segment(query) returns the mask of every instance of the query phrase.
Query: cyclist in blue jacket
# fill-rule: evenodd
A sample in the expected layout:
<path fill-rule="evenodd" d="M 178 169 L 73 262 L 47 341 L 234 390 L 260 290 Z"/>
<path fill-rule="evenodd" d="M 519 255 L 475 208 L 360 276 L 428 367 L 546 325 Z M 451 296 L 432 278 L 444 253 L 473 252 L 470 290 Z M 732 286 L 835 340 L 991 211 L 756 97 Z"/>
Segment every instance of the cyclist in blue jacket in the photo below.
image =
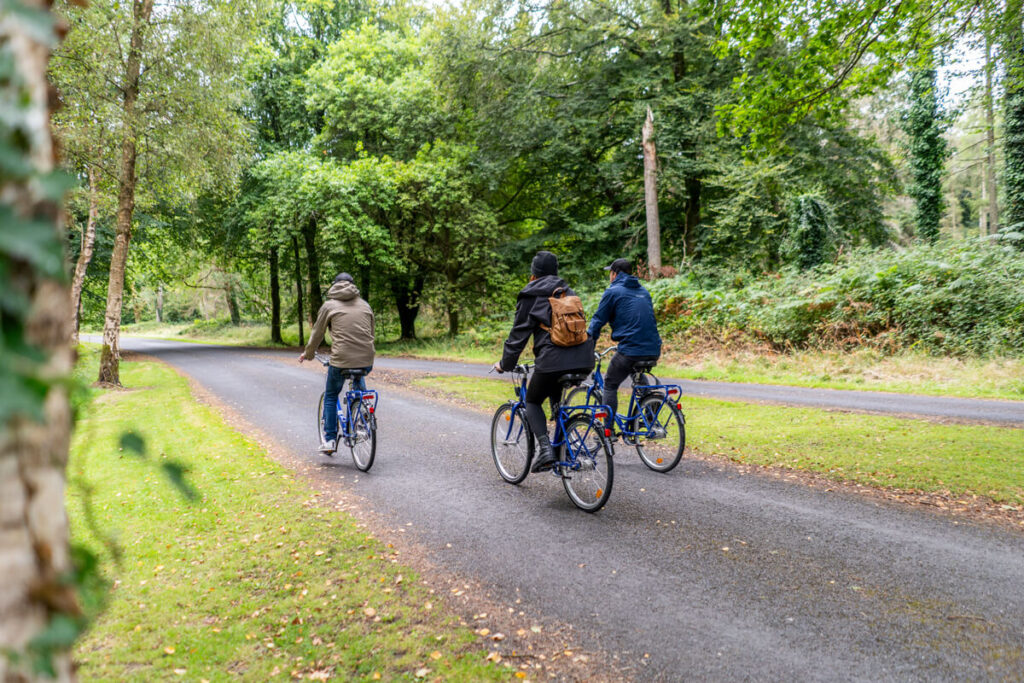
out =
<path fill-rule="evenodd" d="M 610 285 L 605 291 L 588 329 L 589 336 L 596 342 L 605 323 L 611 326 L 611 339 L 618 344 L 617 352 L 609 364 L 605 377 L 603 403 L 611 408 L 612 415 L 617 411 L 618 389 L 637 363 L 644 361 L 656 361 L 660 357 L 662 341 L 658 332 L 651 296 L 632 273 L 632 263 L 628 260 L 620 257 L 604 269 L 609 271 Z M 614 420 L 610 414 L 605 423 L 608 428 L 614 428 Z"/>

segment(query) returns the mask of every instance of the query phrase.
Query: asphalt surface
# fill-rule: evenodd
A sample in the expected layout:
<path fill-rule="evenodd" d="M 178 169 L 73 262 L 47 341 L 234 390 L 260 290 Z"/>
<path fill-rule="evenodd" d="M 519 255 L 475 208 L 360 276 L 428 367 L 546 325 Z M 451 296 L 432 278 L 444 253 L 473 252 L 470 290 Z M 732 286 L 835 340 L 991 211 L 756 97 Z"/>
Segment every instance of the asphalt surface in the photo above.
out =
<path fill-rule="evenodd" d="M 480 413 L 430 401 L 369 379 L 380 391 L 378 456 L 371 473 L 359 476 L 347 457 L 335 462 L 316 454 L 315 404 L 323 385 L 322 376 L 260 351 L 125 338 L 122 348 L 151 354 L 176 366 L 264 431 L 336 476 L 338 488 L 358 494 L 388 521 L 406 527 L 438 565 L 477 579 L 496 594 L 519 597 L 527 608 L 574 625 L 587 647 L 616 655 L 637 678 L 656 680 L 1024 680 L 1024 534 L 847 494 L 831 492 L 686 459 L 669 476 L 652 473 L 622 445 L 616 458 L 614 491 L 606 508 L 593 516 L 574 509 L 554 475 L 532 475 L 518 488 L 503 483 L 491 463 L 488 441 L 489 419 Z"/>

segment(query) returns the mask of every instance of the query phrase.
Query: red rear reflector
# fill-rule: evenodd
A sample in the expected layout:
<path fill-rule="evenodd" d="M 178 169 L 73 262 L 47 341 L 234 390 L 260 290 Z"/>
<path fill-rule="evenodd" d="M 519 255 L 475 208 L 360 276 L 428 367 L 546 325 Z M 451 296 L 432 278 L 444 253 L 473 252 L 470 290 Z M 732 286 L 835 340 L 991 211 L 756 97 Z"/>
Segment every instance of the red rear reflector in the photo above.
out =
<path fill-rule="evenodd" d="M 369 406 L 369 413 L 372 414 L 375 412 L 375 408 L 371 406 L 370 408 Z"/>
<path fill-rule="evenodd" d="M 610 437 L 612 433 L 610 428 L 605 428 L 604 433 L 605 437 Z"/>
<path fill-rule="evenodd" d="M 679 393 L 679 390 L 677 389 L 670 389 L 668 392 L 669 395 L 674 395 Z"/>
<path fill-rule="evenodd" d="M 598 412 L 596 413 L 595 414 L 595 418 L 600 419 L 606 418 L 608 413 L 604 412 Z"/>
<path fill-rule="evenodd" d="M 676 408 L 679 410 L 681 410 L 681 403 L 676 403 Z"/>
<path fill-rule="evenodd" d="M 362 398 L 363 401 L 368 401 L 373 400 L 373 396 L 371 395 L 364 395 Z"/>

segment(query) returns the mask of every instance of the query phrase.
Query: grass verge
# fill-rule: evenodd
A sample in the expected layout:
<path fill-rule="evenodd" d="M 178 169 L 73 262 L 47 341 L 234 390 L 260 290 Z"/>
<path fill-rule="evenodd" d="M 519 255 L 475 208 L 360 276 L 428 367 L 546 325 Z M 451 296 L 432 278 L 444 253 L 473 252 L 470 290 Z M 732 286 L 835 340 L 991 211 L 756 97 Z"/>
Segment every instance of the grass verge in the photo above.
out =
<path fill-rule="evenodd" d="M 76 653 L 84 680 L 228 680 L 240 675 L 245 679 L 382 680 L 410 679 L 487 680 L 508 678 L 511 672 L 487 663 L 473 633 L 447 614 L 412 570 L 397 563 L 396 552 L 367 535 L 352 517 L 319 505 L 313 492 L 251 442 L 225 424 L 215 411 L 194 401 L 186 381 L 164 365 L 151 362 L 121 362 L 122 377 L 135 391 L 94 391 L 91 401 L 83 401 L 71 449 L 68 504 L 73 540 L 97 553 L 112 587 L 106 609 L 78 645 Z M 84 377 L 95 376 L 96 353 L 85 348 L 79 370 Z"/>
<path fill-rule="evenodd" d="M 924 421 L 792 407 L 770 406 L 686 397 L 682 404 L 687 417 L 687 445 L 702 454 L 721 455 L 740 463 L 783 467 L 820 473 L 831 479 L 893 489 L 980 496 L 1015 507 L 1024 504 L 1024 430 L 985 426 L 945 425 Z M 512 396 L 508 381 L 447 376 L 415 379 L 412 383 L 427 390 L 438 390 L 488 412 Z M 628 394 L 623 394 L 619 405 L 627 406 Z"/>

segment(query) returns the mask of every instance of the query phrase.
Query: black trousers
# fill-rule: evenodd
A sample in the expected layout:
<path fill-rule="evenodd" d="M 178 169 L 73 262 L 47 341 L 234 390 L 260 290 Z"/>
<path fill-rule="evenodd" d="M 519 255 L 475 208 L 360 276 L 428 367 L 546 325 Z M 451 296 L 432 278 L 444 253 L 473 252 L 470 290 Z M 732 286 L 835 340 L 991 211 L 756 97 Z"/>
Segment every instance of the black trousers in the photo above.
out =
<path fill-rule="evenodd" d="M 547 428 L 545 416 L 542 405 L 546 399 L 550 402 L 553 416 L 555 408 L 561 397 L 562 387 L 558 384 L 558 379 L 565 374 L 589 374 L 589 368 L 577 369 L 546 373 L 535 372 L 531 377 L 527 389 L 525 409 L 528 423 L 535 436 L 547 434 Z"/>
<path fill-rule="evenodd" d="M 614 420 L 612 416 L 617 412 L 618 402 L 618 390 L 623 381 L 627 378 L 637 363 L 645 361 L 657 361 L 660 356 L 629 356 L 621 354 L 616 354 L 611 361 L 604 376 L 605 387 L 603 393 L 603 404 L 611 408 L 611 413 L 606 420 L 606 426 L 614 429 Z"/>

